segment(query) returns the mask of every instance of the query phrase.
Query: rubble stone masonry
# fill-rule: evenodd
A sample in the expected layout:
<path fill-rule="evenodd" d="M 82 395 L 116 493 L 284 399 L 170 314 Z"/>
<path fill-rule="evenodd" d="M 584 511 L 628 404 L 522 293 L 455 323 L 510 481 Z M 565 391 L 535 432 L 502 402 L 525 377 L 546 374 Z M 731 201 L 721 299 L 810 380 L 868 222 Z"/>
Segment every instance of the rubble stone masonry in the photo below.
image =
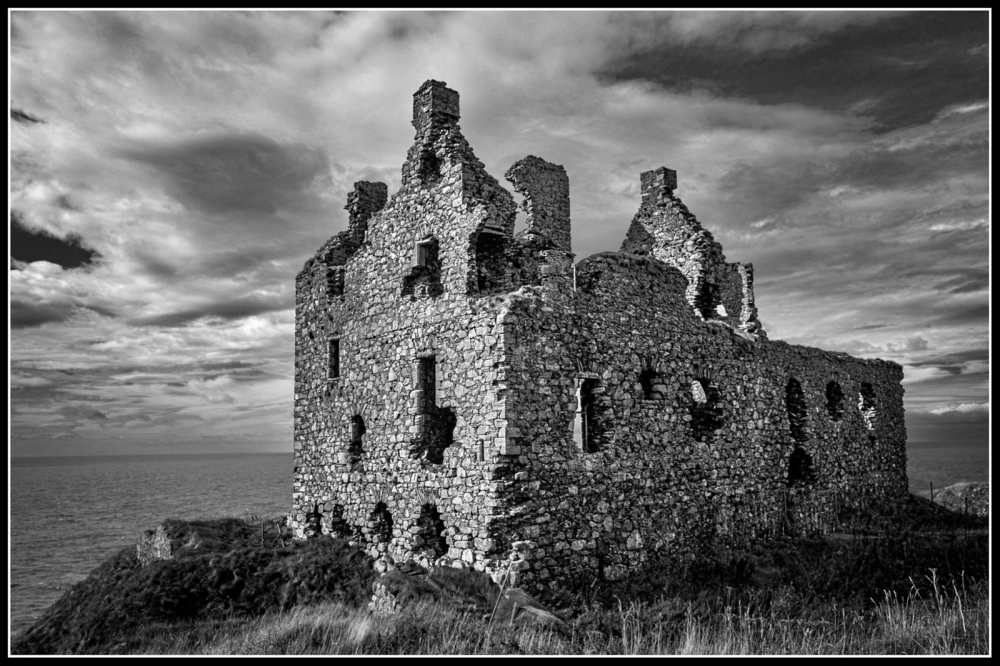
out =
<path fill-rule="evenodd" d="M 349 225 L 311 257 L 296 280 L 295 473 L 291 524 L 299 538 L 327 532 L 350 537 L 364 546 L 384 568 L 404 559 L 484 570 L 531 589 L 588 575 L 614 579 L 652 559 L 680 564 L 717 546 L 743 546 L 782 531 L 827 531 L 837 510 L 899 498 L 907 492 L 901 366 L 767 340 L 757 319 L 750 264 L 726 263 L 721 247 L 676 196 L 677 174 L 665 167 L 641 174 L 642 200 L 620 251 L 600 253 L 573 264 L 566 170 L 532 155 L 514 164 L 505 175 L 524 200 L 528 228 L 513 234 L 516 205 L 511 194 L 487 173 L 460 132 L 458 94 L 441 82 L 427 81 L 414 96 L 415 143 L 408 153 L 400 190 L 388 200 L 385 184 L 358 182 L 348 199 Z"/>

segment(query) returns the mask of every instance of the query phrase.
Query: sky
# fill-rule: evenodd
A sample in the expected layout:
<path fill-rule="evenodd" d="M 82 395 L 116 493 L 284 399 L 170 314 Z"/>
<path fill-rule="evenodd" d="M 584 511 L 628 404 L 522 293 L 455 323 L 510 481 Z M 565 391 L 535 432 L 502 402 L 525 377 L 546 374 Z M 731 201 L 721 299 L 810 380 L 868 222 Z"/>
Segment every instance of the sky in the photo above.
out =
<path fill-rule="evenodd" d="M 986 446 L 989 424 L 989 12 L 120 12 L 12 11 L 10 18 L 10 434 L 12 455 L 292 451 L 294 276 L 325 240 L 346 227 L 346 196 L 356 180 L 379 180 L 398 190 L 401 165 L 413 140 L 412 95 L 427 78 L 444 81 L 461 95 L 462 132 L 498 181 L 513 162 L 531 154 L 565 166 L 569 176 L 574 249 L 578 260 L 600 251 L 617 250 L 639 205 L 639 173 L 662 165 L 678 171 L 678 195 L 723 246 L 727 260 L 754 264 L 757 307 L 770 338 L 901 363 L 909 445 Z"/>

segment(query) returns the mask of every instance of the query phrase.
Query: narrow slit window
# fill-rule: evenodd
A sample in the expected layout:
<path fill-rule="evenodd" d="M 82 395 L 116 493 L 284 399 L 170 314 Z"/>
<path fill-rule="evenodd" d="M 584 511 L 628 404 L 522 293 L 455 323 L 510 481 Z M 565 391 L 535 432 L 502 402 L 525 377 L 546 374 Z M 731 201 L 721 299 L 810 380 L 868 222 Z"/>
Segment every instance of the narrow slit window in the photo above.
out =
<path fill-rule="evenodd" d="M 363 417 L 359 413 L 352 418 L 351 425 L 351 440 L 348 449 L 349 464 L 352 471 L 359 469 L 362 461 L 363 451 L 363 437 L 366 433 L 366 429 Z"/>
<path fill-rule="evenodd" d="M 827 403 L 827 410 L 831 418 L 836 421 L 841 419 L 843 414 L 844 393 L 840 384 L 834 381 L 830 381 L 827 385 L 826 389 Z"/>
<path fill-rule="evenodd" d="M 599 385 L 596 379 L 583 379 L 577 390 L 577 406 L 573 422 L 573 437 L 576 448 L 585 453 L 593 453 L 599 451 L 600 432 L 598 424 L 596 402 L 596 395 Z"/>
<path fill-rule="evenodd" d="M 329 350 L 329 357 L 328 361 L 329 375 L 328 375 L 331 379 L 340 377 L 340 339 L 334 339 L 330 341 Z"/>
<path fill-rule="evenodd" d="M 871 384 L 866 382 L 860 384 L 859 403 L 859 408 L 867 430 L 874 430 L 877 412 L 875 392 Z"/>
<path fill-rule="evenodd" d="M 798 442 L 806 441 L 809 437 L 807 430 L 807 406 L 801 384 L 795 377 L 789 379 L 786 388 L 786 406 L 792 439 Z"/>
<path fill-rule="evenodd" d="M 432 356 L 423 357 L 418 360 L 417 375 L 417 390 L 422 392 L 420 403 L 418 405 L 418 413 L 423 414 L 427 414 L 432 413 L 437 404 L 436 393 L 436 376 L 437 372 L 436 365 L 436 357 Z"/>
<path fill-rule="evenodd" d="M 338 298 L 344 295 L 344 267 L 330 267 L 327 272 L 327 289 L 329 298 Z"/>

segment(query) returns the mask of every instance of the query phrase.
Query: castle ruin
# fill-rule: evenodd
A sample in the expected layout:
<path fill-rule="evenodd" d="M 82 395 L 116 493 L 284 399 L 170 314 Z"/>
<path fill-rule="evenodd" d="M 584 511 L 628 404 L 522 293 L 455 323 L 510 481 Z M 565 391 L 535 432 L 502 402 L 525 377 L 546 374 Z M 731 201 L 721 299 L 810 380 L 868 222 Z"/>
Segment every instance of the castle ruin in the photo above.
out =
<path fill-rule="evenodd" d="M 403 166 L 401 189 L 389 200 L 385 183 L 357 182 L 348 199 L 349 227 L 324 244 L 296 278 L 293 528 L 298 537 L 327 533 L 354 538 L 384 567 L 401 560 L 477 568 L 535 589 L 587 574 L 614 579 L 652 559 L 681 563 L 719 545 L 740 547 L 780 532 L 828 531 L 841 508 L 858 508 L 904 496 L 907 490 L 901 366 L 769 340 L 757 319 L 750 264 L 727 263 L 720 246 L 676 196 L 677 174 L 666 167 L 641 173 L 641 201 L 619 252 L 602 252 L 573 264 L 568 182 L 564 168 L 530 155 L 511 166 L 505 177 L 523 198 L 528 228 L 515 234 L 516 201 L 486 170 L 459 130 L 459 93 L 431 79 L 414 94 L 413 122 L 417 134 Z"/>

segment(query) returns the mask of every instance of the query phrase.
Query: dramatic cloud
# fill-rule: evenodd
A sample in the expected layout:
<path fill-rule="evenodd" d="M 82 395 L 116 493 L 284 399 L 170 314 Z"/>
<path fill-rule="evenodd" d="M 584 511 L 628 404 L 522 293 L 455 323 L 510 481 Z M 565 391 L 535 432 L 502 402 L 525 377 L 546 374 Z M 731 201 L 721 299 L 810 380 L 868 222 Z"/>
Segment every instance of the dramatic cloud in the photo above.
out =
<path fill-rule="evenodd" d="M 12 211 L 10 231 L 10 257 L 19 262 L 18 269 L 22 262 L 46 261 L 57 264 L 65 268 L 78 268 L 92 264 L 98 256 L 94 251 L 82 246 L 79 238 L 71 235 L 64 239 L 57 238 L 46 233 L 33 232 L 25 226 L 21 217 L 16 211 Z"/>
<path fill-rule="evenodd" d="M 146 450 L 233 447 L 288 450 L 291 439 L 293 279 L 307 257 L 346 224 L 346 194 L 357 180 L 380 180 L 398 189 L 401 163 L 412 140 L 411 95 L 426 78 L 442 79 L 461 93 L 463 132 L 495 177 L 528 153 L 565 165 L 570 176 L 574 250 L 578 257 L 618 248 L 639 202 L 639 172 L 663 165 L 679 170 L 680 197 L 724 246 L 728 259 L 755 263 L 757 303 L 771 338 L 893 360 L 904 366 L 908 415 L 933 430 L 944 416 L 931 410 L 988 402 L 989 79 L 987 12 L 13 12 L 11 16 L 11 316 L 12 430 L 15 453 L 107 450 L 109 440 Z"/>

